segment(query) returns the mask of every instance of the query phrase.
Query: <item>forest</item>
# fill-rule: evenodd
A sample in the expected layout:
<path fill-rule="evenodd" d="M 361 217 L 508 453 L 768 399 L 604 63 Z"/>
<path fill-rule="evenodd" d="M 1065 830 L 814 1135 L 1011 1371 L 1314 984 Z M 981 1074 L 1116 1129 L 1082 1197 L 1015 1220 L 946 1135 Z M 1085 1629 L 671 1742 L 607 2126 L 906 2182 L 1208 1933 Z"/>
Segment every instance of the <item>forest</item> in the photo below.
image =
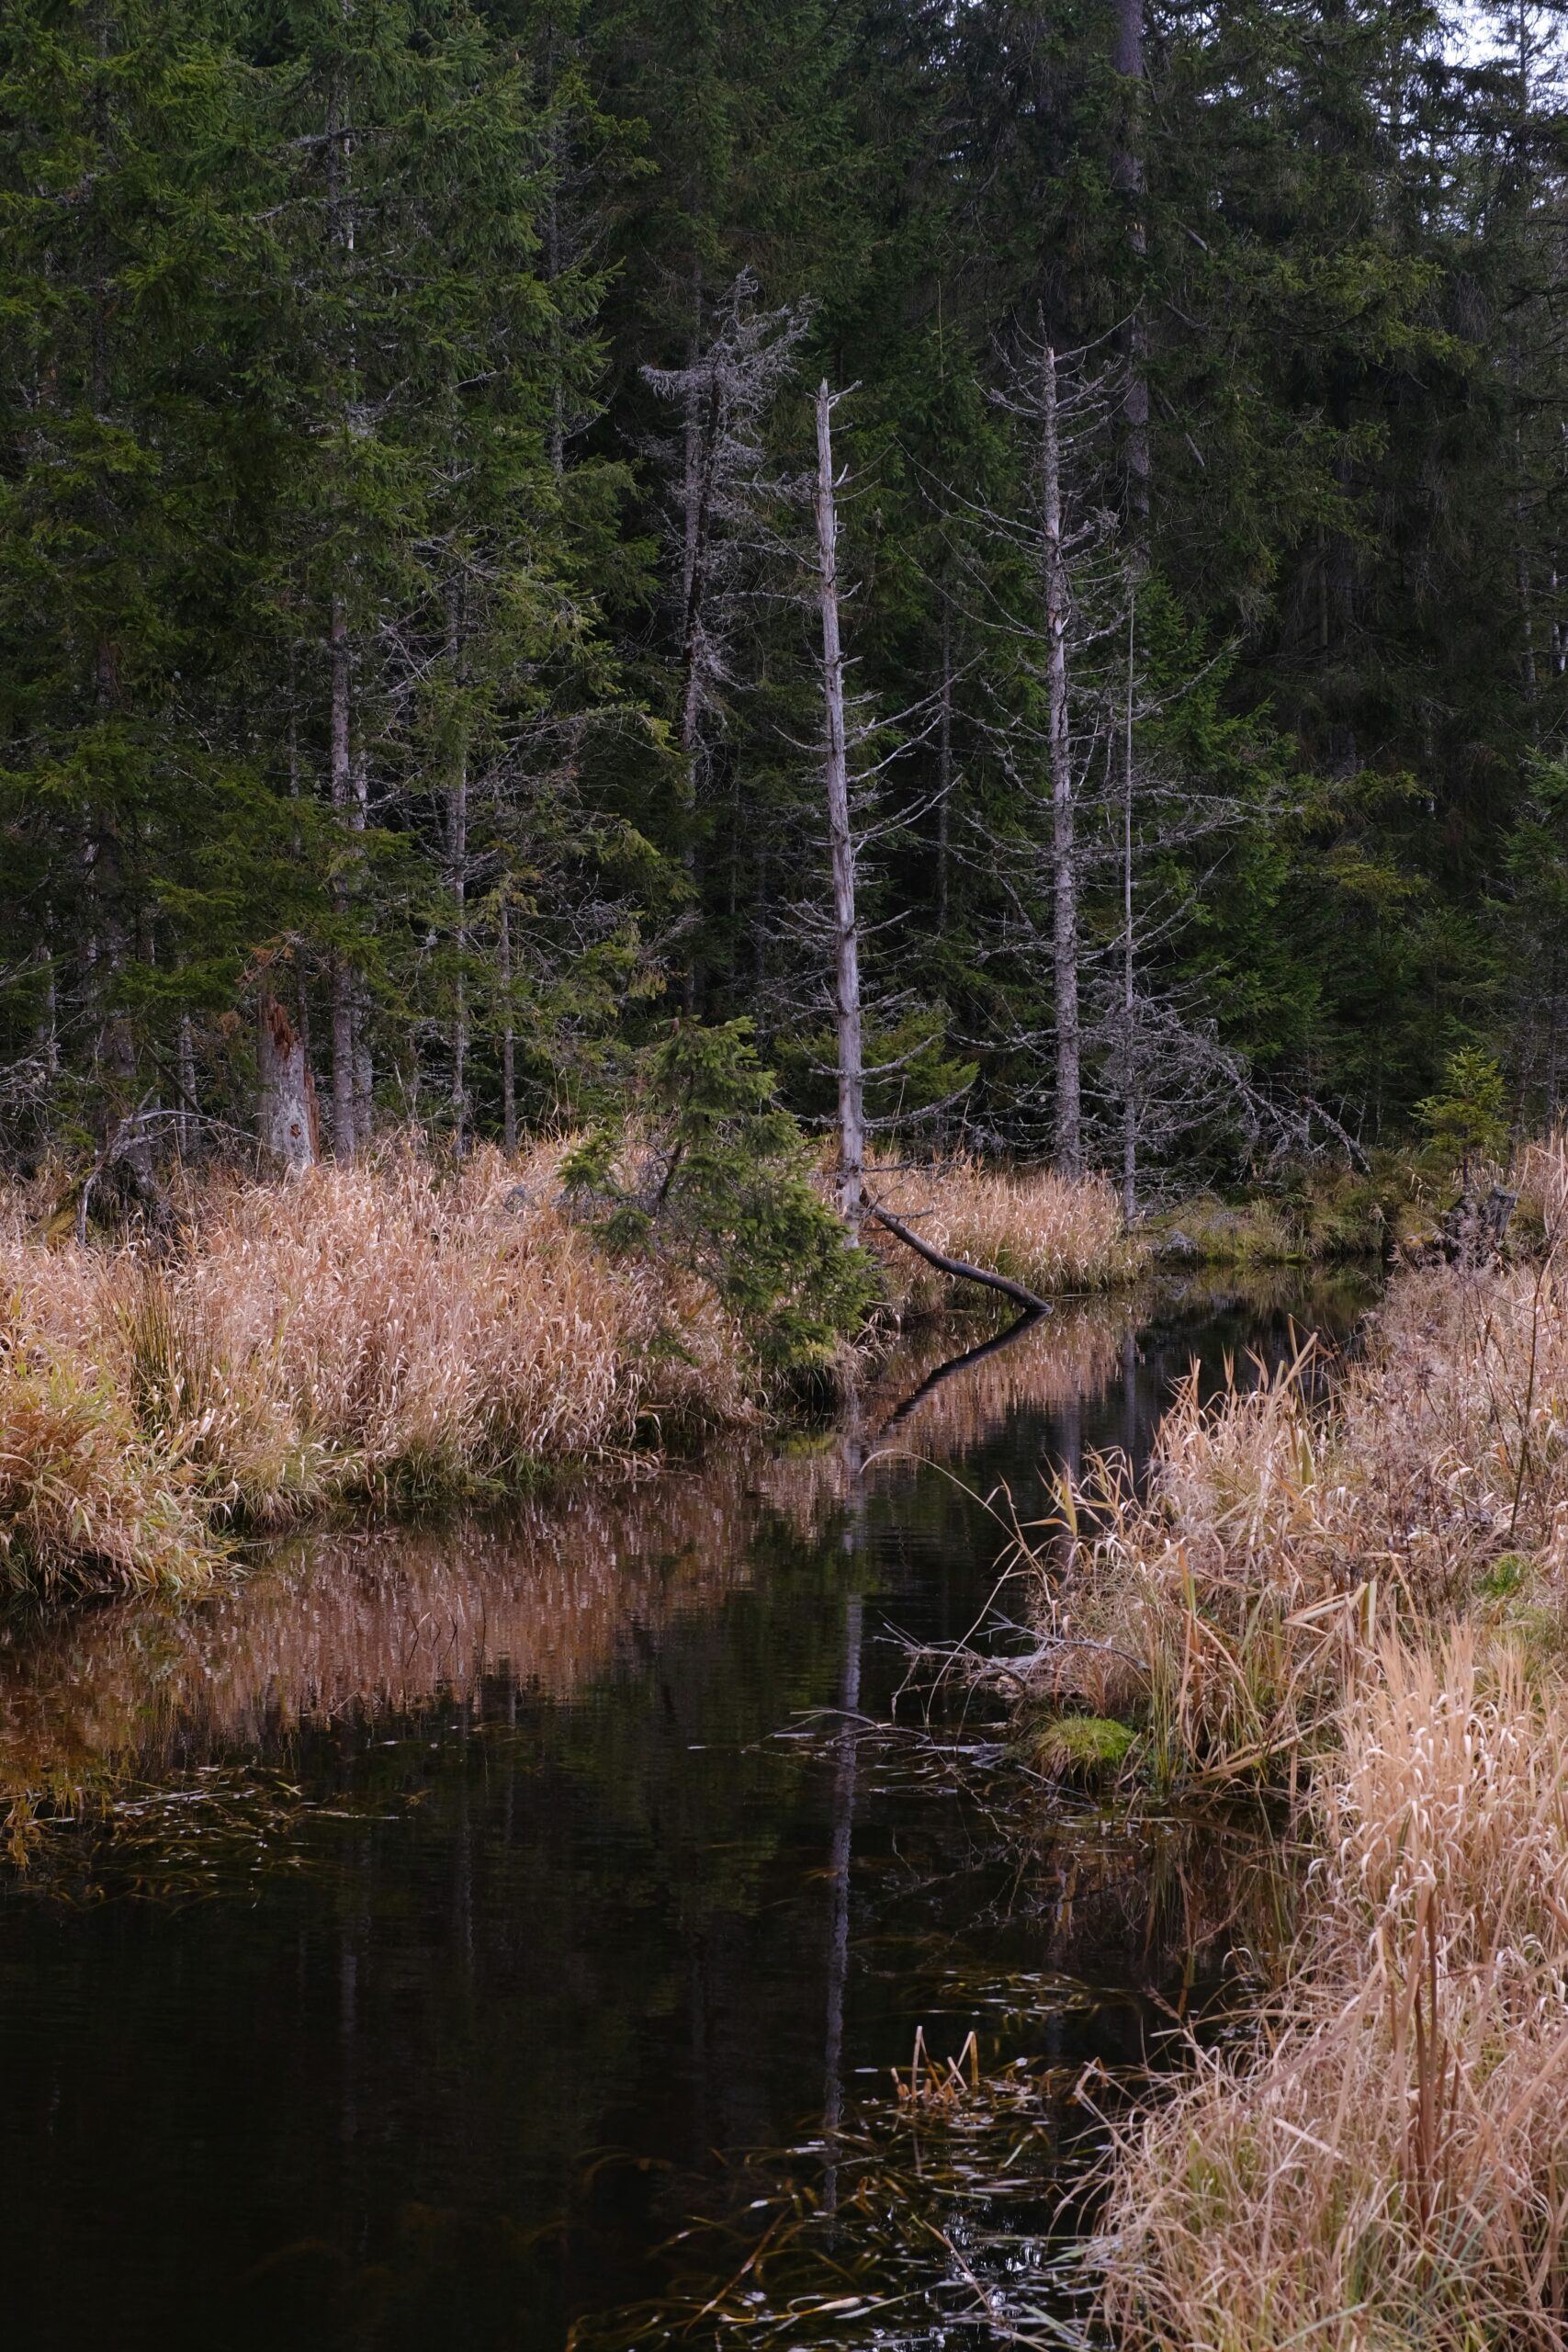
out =
<path fill-rule="evenodd" d="M 1568 0 L 0 0 L 0 2273 L 16 2344 L 137 2352 L 1563 2352 L 1568 2290 Z"/>
<path fill-rule="evenodd" d="M 1568 466 L 1558 278 L 1565 123 L 1556 12 L 1519 0 L 1455 28 L 1411 0 L 1016 6 L 1006 0 L 11 0 L 0 28 L 0 1102 L 12 1171 L 60 1156 L 144 1189 L 156 1165 L 254 1150 L 349 1159 L 390 1128 L 507 1145 L 615 1114 L 674 1035 L 697 1024 L 743 1041 L 807 1129 L 834 1124 L 840 863 L 856 884 L 866 1135 L 1111 1173 L 1129 1205 L 1291 1160 L 1398 1147 L 1460 1052 L 1498 1072 L 1516 1134 L 1558 1107 L 1568 801 L 1561 741 L 1568 620 L 1558 572 Z M 836 656 L 824 653 L 820 482 L 836 506 Z M 837 660 L 841 814 L 834 820 L 823 698 Z"/>

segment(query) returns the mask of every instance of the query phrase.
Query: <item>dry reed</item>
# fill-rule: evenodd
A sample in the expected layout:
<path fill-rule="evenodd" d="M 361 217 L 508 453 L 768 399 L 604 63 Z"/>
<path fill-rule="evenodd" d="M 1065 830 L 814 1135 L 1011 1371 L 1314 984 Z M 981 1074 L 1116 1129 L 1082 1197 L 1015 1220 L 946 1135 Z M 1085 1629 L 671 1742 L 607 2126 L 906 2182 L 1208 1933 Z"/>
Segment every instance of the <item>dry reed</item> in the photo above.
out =
<path fill-rule="evenodd" d="M 515 1484 L 537 1466 L 624 1452 L 642 1434 L 749 1419 L 754 1413 L 741 1339 L 705 1283 L 665 1265 L 609 1259 L 551 1204 L 555 1153 L 538 1152 L 521 1170 L 483 1149 L 446 1178 L 412 1152 L 391 1152 L 372 1166 L 319 1170 L 296 1186 L 217 1182 L 189 1197 L 180 1250 L 161 1263 L 136 1250 L 47 1249 L 19 1237 L 14 1215 L 0 1227 L 0 1547 L 13 1583 L 189 1589 L 219 1556 L 213 1529 L 225 1521 L 269 1528 L 343 1500 L 448 1492 L 477 1482 Z"/>
<path fill-rule="evenodd" d="M 1190 1392 L 1164 1430 L 1152 1496 L 1137 1505 L 1114 1478 L 1047 1600 L 1039 1673 L 1077 1704 L 1114 1681 L 1093 1658 L 1122 1653 L 1120 1701 L 1145 1724 L 1146 1752 L 1171 1775 L 1263 1773 L 1296 1790 L 1317 1851 L 1306 1928 L 1247 2046 L 1194 2052 L 1187 2085 L 1119 2131 L 1099 2259 L 1104 2324 L 1119 2345 L 1236 2351 L 1308 2342 L 1353 2352 L 1562 2346 L 1568 2320 L 1568 1679 L 1562 1671 L 1562 1580 L 1568 1548 L 1568 1319 L 1553 1249 L 1534 1266 L 1404 1276 L 1378 1317 L 1368 1355 L 1314 1403 L 1301 1363 L 1204 1411 Z M 1533 1170 L 1549 1235 L 1560 1231 L 1565 1167 L 1560 1140 Z M 1067 1617 L 1102 1646 L 1075 1657 Z"/>
<path fill-rule="evenodd" d="M 920 1168 L 873 1162 L 867 1168 L 867 1189 L 877 1202 L 910 1224 L 920 1238 L 942 1253 L 1011 1277 L 1042 1295 L 1103 1288 L 1140 1272 L 1147 1254 L 1126 1232 L 1119 1200 L 1110 1182 L 1099 1173 L 1070 1181 L 1047 1169 L 1007 1170 L 962 1157 Z M 866 1238 L 878 1250 L 891 1298 L 905 1316 L 935 1312 L 953 1303 L 953 1284 L 897 1241 L 870 1227 Z M 974 1305 L 975 1293 L 964 1291 L 961 1303 Z"/>

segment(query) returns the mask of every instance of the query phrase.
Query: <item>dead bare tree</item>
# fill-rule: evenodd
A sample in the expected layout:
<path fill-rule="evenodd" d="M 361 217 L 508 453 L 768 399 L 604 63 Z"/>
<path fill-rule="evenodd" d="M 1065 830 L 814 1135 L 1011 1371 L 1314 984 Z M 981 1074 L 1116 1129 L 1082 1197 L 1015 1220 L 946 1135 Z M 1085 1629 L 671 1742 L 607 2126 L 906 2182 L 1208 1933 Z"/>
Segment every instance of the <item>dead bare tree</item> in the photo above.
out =
<path fill-rule="evenodd" d="M 840 1203 L 852 1229 L 857 1228 L 863 1208 L 864 1078 L 854 840 L 851 829 L 843 665 L 840 623 L 838 562 L 838 481 L 832 446 L 832 414 L 838 400 L 824 379 L 815 397 L 818 468 L 815 501 L 821 622 L 824 720 L 823 761 L 832 874 L 838 1070 Z"/>
<path fill-rule="evenodd" d="M 688 365 L 677 369 L 645 368 L 642 374 L 656 392 L 680 409 L 680 436 L 655 443 L 651 450 L 670 482 L 670 538 L 679 556 L 680 699 L 676 738 L 685 764 L 693 820 L 686 849 L 687 873 L 694 890 L 697 880 L 696 822 L 705 800 L 714 748 L 722 732 L 736 643 L 767 536 L 762 516 L 778 493 L 761 427 L 793 368 L 809 321 L 806 306 L 764 311 L 754 276 L 743 270 L 722 299 L 705 334 L 699 304 Z M 687 957 L 687 1010 L 694 1009 L 696 977 L 694 958 Z"/>
<path fill-rule="evenodd" d="M 319 1147 L 315 1088 L 302 1040 L 267 981 L 259 992 L 257 1009 L 258 1128 L 261 1144 L 289 1174 L 298 1174 L 315 1163 Z"/>

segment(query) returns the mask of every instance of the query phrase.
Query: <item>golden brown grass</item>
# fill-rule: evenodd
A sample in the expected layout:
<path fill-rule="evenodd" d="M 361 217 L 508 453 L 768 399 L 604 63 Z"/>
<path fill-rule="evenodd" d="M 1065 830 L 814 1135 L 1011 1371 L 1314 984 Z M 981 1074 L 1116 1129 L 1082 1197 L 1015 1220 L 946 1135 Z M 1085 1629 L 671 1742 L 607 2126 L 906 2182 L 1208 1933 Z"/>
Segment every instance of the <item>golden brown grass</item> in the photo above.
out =
<path fill-rule="evenodd" d="M 873 1161 L 867 1168 L 867 1188 L 874 1199 L 910 1224 L 920 1238 L 942 1253 L 1010 1276 L 1043 1295 L 1103 1288 L 1140 1272 L 1147 1253 L 1126 1231 L 1118 1196 L 1107 1178 L 1096 1173 L 1074 1182 L 1048 1169 L 1013 1170 L 991 1167 L 969 1156 L 922 1167 Z M 881 1256 L 891 1297 L 905 1316 L 938 1311 L 953 1303 L 954 1286 L 894 1239 L 868 1226 L 866 1237 Z M 973 1305 L 978 1293 L 962 1286 L 959 1303 Z"/>
<path fill-rule="evenodd" d="M 1187 2085 L 1120 2132 L 1102 2237 L 1103 2321 L 1117 2344 L 1247 2352 L 1300 2343 L 1378 2352 L 1562 2345 L 1568 2315 L 1568 1704 L 1562 1586 L 1568 1546 L 1568 1305 L 1554 1251 L 1533 1266 L 1402 1276 L 1377 1318 L 1368 1353 L 1314 1403 L 1303 1362 L 1204 1410 L 1190 1392 L 1166 1426 L 1146 1503 L 1109 1475 L 1047 1591 L 1038 1679 L 1069 1703 L 1121 1710 L 1142 1728 L 1144 1766 L 1170 1780 L 1263 1778 L 1298 1799 L 1298 1826 L 1314 1847 L 1304 1932 L 1248 2045 L 1194 2056 Z"/>
<path fill-rule="evenodd" d="M 555 1153 L 542 1150 L 520 1167 L 482 1149 L 449 1176 L 406 1151 L 363 1168 L 320 1170 L 294 1186 L 219 1181 L 186 1200 L 181 1246 L 160 1262 L 139 1250 L 43 1246 L 22 1236 L 14 1210 L 0 1227 L 0 1560 L 13 1583 L 190 1588 L 214 1566 L 218 1523 L 271 1527 L 344 1500 L 449 1493 L 473 1482 L 516 1483 L 540 1465 L 606 1456 L 649 1433 L 750 1419 L 753 1411 L 740 1337 L 701 1280 L 645 1261 L 611 1261 L 552 1206 Z"/>
<path fill-rule="evenodd" d="M 1341 1753 L 1315 1803 L 1321 1842 L 1306 1933 L 1279 2004 L 1247 2057 L 1201 2056 L 1190 2085 L 1123 2134 L 1106 2222 L 1107 2322 L 1125 2346 L 1254 2347 L 1310 2341 L 1338 2348 L 1561 2346 L 1564 2336 L 1568 2155 L 1568 1705 L 1561 1690 L 1537 1690 L 1516 1646 L 1459 1628 L 1428 1649 L 1387 1641 L 1345 1709 Z"/>

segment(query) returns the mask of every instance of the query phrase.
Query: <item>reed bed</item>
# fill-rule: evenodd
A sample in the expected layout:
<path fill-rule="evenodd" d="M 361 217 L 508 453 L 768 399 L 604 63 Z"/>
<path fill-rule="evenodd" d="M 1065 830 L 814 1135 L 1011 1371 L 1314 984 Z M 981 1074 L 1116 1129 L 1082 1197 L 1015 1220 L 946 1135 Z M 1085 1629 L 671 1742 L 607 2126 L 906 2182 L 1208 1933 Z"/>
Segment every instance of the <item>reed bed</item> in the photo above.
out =
<path fill-rule="evenodd" d="M 1244 1779 L 1294 1785 L 1304 1759 L 1338 1737 L 1337 1710 L 1385 1630 L 1442 1624 L 1466 1610 L 1500 1562 L 1520 1586 L 1554 1594 L 1568 1552 L 1568 1336 L 1561 1269 L 1552 1259 L 1469 1275 L 1447 1269 L 1402 1276 L 1374 1320 L 1366 1354 L 1324 1379 L 1321 1354 L 1310 1339 L 1277 1371 L 1241 1365 L 1218 1400 L 1204 1402 L 1191 1375 L 1162 1424 L 1146 1493 L 1136 1495 L 1122 1463 L 1101 1460 L 1063 1501 L 1060 1528 L 1033 1553 L 1041 1578 L 1039 1652 L 1024 1665 L 1037 1699 L 1137 1721 L 1142 1736 L 1133 1765 L 1162 1784 Z M 1532 1606 L 1521 1589 L 1515 1617 L 1537 1643 L 1554 1641 L 1555 1609 Z"/>
<path fill-rule="evenodd" d="M 218 1180 L 187 1196 L 179 1247 L 157 1258 L 141 1249 L 46 1248 L 24 1236 L 14 1206 L 0 1226 L 0 1574 L 15 1586 L 191 1590 L 212 1575 L 225 1527 L 275 1528 L 336 1504 L 448 1495 L 474 1485 L 518 1485 L 544 1465 L 622 1454 L 642 1437 L 755 1419 L 743 1339 L 705 1283 L 663 1263 L 609 1258 L 553 1205 L 555 1153 L 542 1150 L 520 1167 L 483 1149 L 446 1175 L 410 1151 L 394 1151 L 372 1166 L 319 1170 L 294 1186 Z"/>
<path fill-rule="evenodd" d="M 1568 1703 L 1559 1688 L 1542 1691 L 1517 1647 L 1463 1626 L 1424 1649 L 1388 1639 L 1342 1713 L 1342 1748 L 1313 1804 L 1321 1845 L 1306 1933 L 1280 1996 L 1246 2056 L 1199 2054 L 1189 2084 L 1121 2136 L 1100 2253 L 1107 2279 L 1103 2316 L 1125 2346 L 1254 2347 L 1308 2341 L 1355 2352 L 1364 2347 L 1561 2347 L 1568 2290 Z"/>
<path fill-rule="evenodd" d="M 1023 1668 L 1037 1705 L 1122 1717 L 1138 1731 L 1128 1769 L 1166 1786 L 1261 1784 L 1289 1795 L 1313 1859 L 1304 1927 L 1246 2036 L 1192 2052 L 1184 2084 L 1117 2128 L 1100 2239 L 1100 2323 L 1118 2345 L 1240 2351 L 1306 2342 L 1357 2352 L 1562 2346 L 1568 2323 L 1568 1320 L 1556 1250 L 1531 1264 L 1403 1275 L 1375 1320 L 1366 1355 L 1320 1382 L 1310 1343 L 1276 1374 L 1254 1367 L 1207 1407 L 1190 1384 L 1163 1430 L 1149 1492 L 1137 1499 L 1113 1463 L 1063 1501 L 1063 1532 L 1042 1566 L 1041 1644 Z M 1538 1175 L 1548 1239 L 1561 1229 L 1561 1148 Z"/>
<path fill-rule="evenodd" d="M 1010 1170 L 961 1156 L 922 1167 L 874 1160 L 867 1168 L 867 1191 L 940 1252 L 1009 1276 L 1042 1295 L 1099 1290 L 1134 1277 L 1147 1262 L 1145 1248 L 1127 1232 L 1118 1195 L 1107 1178 L 1097 1173 L 1071 1181 L 1048 1169 Z M 905 1316 L 938 1312 L 954 1303 L 954 1285 L 896 1241 L 868 1226 L 867 1239 L 879 1250 L 891 1298 Z M 964 1288 L 960 1303 L 974 1305 L 975 1292 Z"/>

